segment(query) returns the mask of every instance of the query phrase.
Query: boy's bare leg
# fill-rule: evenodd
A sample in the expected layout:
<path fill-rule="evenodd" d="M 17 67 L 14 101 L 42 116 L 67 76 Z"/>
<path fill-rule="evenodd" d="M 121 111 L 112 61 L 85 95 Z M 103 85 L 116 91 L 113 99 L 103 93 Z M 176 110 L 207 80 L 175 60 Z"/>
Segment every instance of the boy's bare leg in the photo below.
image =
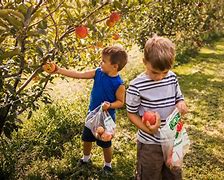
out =
<path fill-rule="evenodd" d="M 83 153 L 85 156 L 89 156 L 91 152 L 92 146 L 92 142 L 89 142 L 83 141 Z"/>
<path fill-rule="evenodd" d="M 105 162 L 107 163 L 111 163 L 112 159 L 112 147 L 108 147 L 110 148 L 103 148 L 104 158 Z"/>

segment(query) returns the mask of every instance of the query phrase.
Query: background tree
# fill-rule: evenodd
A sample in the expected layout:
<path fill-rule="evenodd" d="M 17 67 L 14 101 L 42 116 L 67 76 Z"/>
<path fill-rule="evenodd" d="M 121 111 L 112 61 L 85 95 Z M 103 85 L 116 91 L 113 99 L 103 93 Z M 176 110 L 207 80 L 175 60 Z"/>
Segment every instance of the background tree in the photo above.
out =
<path fill-rule="evenodd" d="M 173 1 L 169 0 L 161 1 L 139 0 L 106 1 L 92 0 L 87 1 L 77 0 L 66 1 L 62 0 L 30 0 L 26 1 L 18 0 L 14 1 L 8 0 L 4 0 L 0 2 L 0 134 L 4 133 L 8 138 L 13 130 L 18 130 L 19 125 L 22 121 L 18 119 L 18 115 L 25 111 L 29 111 L 28 119 L 32 115 L 32 111 L 37 109 L 39 105 L 37 99 L 47 103 L 51 102 L 50 97 L 45 90 L 47 83 L 52 81 L 53 77 L 43 72 L 41 66 L 49 61 L 53 61 L 64 67 L 73 67 L 79 70 L 89 67 L 96 67 L 99 63 L 100 52 L 103 47 L 118 42 L 122 44 L 127 48 L 136 42 L 142 48 L 147 38 L 151 36 L 155 33 L 162 36 L 167 36 L 174 40 L 177 45 L 179 59 L 183 62 L 182 55 L 189 50 L 196 49 L 201 46 L 204 39 L 208 37 L 211 33 L 220 32 L 224 25 L 223 22 L 224 13 L 222 4 L 222 0 L 202 1 L 196 0 L 192 1 L 178 0 Z"/>

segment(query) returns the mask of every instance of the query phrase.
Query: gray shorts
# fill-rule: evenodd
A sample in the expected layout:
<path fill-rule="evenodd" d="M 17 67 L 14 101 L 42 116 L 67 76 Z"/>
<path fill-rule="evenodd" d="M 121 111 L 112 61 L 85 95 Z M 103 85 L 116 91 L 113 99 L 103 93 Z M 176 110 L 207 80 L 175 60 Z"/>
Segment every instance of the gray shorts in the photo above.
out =
<path fill-rule="evenodd" d="M 180 169 L 172 170 L 172 171 L 166 166 L 163 158 L 163 154 L 162 149 L 160 145 L 150 144 L 144 144 L 138 141 L 137 142 L 137 165 L 136 180 L 182 180 L 182 170 Z"/>

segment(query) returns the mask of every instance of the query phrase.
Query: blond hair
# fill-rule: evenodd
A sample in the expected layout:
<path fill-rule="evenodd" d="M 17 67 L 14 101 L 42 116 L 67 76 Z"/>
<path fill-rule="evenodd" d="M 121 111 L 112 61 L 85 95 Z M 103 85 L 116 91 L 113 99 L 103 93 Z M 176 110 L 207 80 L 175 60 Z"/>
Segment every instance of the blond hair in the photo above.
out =
<path fill-rule="evenodd" d="M 158 70 L 163 71 L 167 69 L 171 69 L 174 62 L 175 56 L 175 45 L 172 41 L 167 38 L 154 35 L 152 38 L 148 39 L 145 45 L 144 52 L 144 60 L 145 62 L 149 62 L 153 68 Z"/>

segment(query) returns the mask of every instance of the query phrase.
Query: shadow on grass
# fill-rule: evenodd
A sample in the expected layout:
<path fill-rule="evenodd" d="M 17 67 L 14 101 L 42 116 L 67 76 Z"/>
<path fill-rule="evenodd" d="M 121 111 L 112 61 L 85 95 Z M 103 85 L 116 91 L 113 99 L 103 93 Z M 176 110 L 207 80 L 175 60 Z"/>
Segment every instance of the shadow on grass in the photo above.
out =
<path fill-rule="evenodd" d="M 224 172 L 224 158 L 220 152 L 223 148 L 224 141 L 223 137 L 213 136 L 208 135 L 206 132 L 197 130 L 195 129 L 189 129 L 188 132 L 191 137 L 192 141 L 191 150 L 186 156 L 184 162 L 186 169 L 189 168 L 193 168 L 194 170 L 192 174 L 191 173 L 191 178 L 196 177 L 200 174 L 204 176 L 206 176 L 205 171 L 210 171 L 216 174 L 218 174 L 222 172 Z M 220 155 L 218 155 L 213 152 L 218 151 Z M 188 178 L 190 178 L 190 173 L 188 173 Z M 221 172 L 217 172 L 218 169 Z"/>
<path fill-rule="evenodd" d="M 224 60 L 224 54 L 210 53 L 201 53 L 197 56 L 197 60 L 199 64 L 201 61 L 210 61 L 217 64 L 220 62 L 223 62 Z"/>

